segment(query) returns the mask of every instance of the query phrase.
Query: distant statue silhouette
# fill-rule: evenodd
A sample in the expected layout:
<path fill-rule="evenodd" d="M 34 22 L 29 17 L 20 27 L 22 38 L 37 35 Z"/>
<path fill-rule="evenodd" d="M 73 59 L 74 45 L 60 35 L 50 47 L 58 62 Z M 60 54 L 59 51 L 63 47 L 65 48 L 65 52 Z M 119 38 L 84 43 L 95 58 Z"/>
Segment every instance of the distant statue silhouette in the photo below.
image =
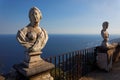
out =
<path fill-rule="evenodd" d="M 109 24 L 106 20 L 105 23 L 104 21 L 102 25 L 103 29 L 101 31 L 101 35 L 103 39 L 101 46 L 108 48 L 113 48 L 118 45 L 117 44 L 117 43 L 110 44 L 109 41 L 109 34 L 107 30 L 109 25 Z"/>
<path fill-rule="evenodd" d="M 25 27 L 18 31 L 17 35 L 17 39 L 21 45 L 25 47 L 28 51 L 29 52 L 41 51 L 41 49 L 43 49 L 48 39 L 48 35 L 46 31 L 44 30 L 46 29 L 44 29 L 40 27 L 39 28 L 39 23 L 42 18 L 42 14 L 40 10 L 36 7 L 34 7 L 30 9 L 29 14 L 30 23 Z"/>
<path fill-rule="evenodd" d="M 108 28 L 108 22 L 103 22 L 102 26 L 103 28 L 101 31 L 101 35 L 103 39 L 102 44 L 102 46 L 106 46 L 105 47 L 109 46 L 108 39 L 109 41 L 109 35 L 107 30 Z"/>

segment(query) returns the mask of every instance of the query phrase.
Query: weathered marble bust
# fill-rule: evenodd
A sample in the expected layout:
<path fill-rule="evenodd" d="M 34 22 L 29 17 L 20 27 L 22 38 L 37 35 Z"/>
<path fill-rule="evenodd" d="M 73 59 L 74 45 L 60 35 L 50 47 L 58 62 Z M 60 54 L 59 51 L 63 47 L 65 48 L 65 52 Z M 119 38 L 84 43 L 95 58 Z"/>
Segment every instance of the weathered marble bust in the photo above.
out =
<path fill-rule="evenodd" d="M 109 25 L 109 24 L 106 20 L 105 23 L 104 21 L 102 25 L 103 29 L 101 31 L 101 35 L 103 39 L 101 46 L 105 47 L 106 48 L 113 48 L 117 46 L 119 44 L 115 43 L 110 44 L 109 41 L 109 34 L 107 30 Z"/>
<path fill-rule="evenodd" d="M 43 49 L 48 39 L 48 35 L 46 31 L 44 31 L 46 30 L 40 27 L 39 26 L 40 21 L 42 18 L 42 14 L 40 10 L 36 7 L 34 7 L 30 9 L 29 14 L 30 23 L 26 26 L 20 30 L 18 30 L 17 37 L 18 42 L 28 50 L 28 52 L 40 52 L 41 50 L 42 49 Z"/>
<path fill-rule="evenodd" d="M 109 34 L 107 30 L 108 28 L 109 23 L 106 21 L 105 23 L 104 21 L 102 25 L 103 29 L 101 31 L 101 35 L 103 39 L 102 44 L 101 45 L 106 47 L 109 46 L 109 42 L 108 44 L 109 38 Z"/>
<path fill-rule="evenodd" d="M 53 64 L 48 62 L 41 58 L 40 54 L 42 53 L 41 51 L 44 47 L 48 39 L 48 35 L 44 28 L 39 27 L 39 23 L 42 18 L 42 15 L 39 9 L 35 7 L 34 7 L 30 9 L 29 14 L 30 23 L 26 26 L 20 30 L 18 30 L 17 36 L 16 36 L 19 43 L 26 48 L 27 51 L 25 51 L 25 57 L 23 62 L 19 64 L 14 65 L 14 68 L 25 77 L 30 80 L 53 80 L 53 78 L 50 74 L 50 70 L 54 68 L 54 65 Z"/>

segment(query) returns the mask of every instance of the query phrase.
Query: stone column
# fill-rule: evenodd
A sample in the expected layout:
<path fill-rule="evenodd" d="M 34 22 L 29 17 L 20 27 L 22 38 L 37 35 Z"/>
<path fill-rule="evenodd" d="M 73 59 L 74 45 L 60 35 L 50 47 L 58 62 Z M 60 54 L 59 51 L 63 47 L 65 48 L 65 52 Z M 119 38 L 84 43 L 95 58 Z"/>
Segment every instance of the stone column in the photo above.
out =
<path fill-rule="evenodd" d="M 41 53 L 39 52 L 32 52 L 28 53 L 27 51 L 26 56 L 26 57 L 24 61 L 23 62 L 23 63 L 18 64 L 14 65 L 14 67 L 18 73 L 19 73 L 25 77 L 26 78 L 30 80 L 53 80 L 53 78 L 50 74 L 50 70 L 54 68 L 54 65 L 51 63 L 44 61 L 40 56 Z"/>

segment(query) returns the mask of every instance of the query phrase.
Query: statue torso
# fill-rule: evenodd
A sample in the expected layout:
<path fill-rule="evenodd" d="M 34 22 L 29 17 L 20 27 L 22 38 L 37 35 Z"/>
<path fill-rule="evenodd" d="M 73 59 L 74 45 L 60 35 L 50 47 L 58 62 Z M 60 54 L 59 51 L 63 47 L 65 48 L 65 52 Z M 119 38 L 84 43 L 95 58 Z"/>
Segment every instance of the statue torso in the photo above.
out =
<path fill-rule="evenodd" d="M 27 29 L 26 38 L 28 42 L 35 42 L 38 36 L 41 32 L 41 29 L 38 27 L 34 28 L 30 26 L 28 26 Z"/>

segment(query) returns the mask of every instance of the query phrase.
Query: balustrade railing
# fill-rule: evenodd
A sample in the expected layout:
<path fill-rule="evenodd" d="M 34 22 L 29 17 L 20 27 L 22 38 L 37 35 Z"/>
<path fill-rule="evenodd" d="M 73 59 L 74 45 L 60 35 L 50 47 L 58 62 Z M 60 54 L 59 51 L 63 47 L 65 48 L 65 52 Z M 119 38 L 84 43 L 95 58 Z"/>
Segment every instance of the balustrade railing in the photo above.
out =
<path fill-rule="evenodd" d="M 51 74 L 54 78 L 54 80 L 80 80 L 78 79 L 91 71 L 95 69 L 96 65 L 95 67 L 96 63 L 96 53 L 95 51 L 96 47 L 92 47 L 94 48 L 91 48 L 80 50 L 67 53 L 61 54 L 56 56 L 50 57 L 46 59 L 45 60 L 54 64 L 55 66 L 55 67 L 51 72 Z M 118 43 L 120 42 L 120 38 L 116 39 L 114 39 L 109 42 L 111 43 Z"/>
<path fill-rule="evenodd" d="M 72 52 L 66 53 L 56 56 L 50 57 L 46 59 L 47 61 L 52 63 L 56 66 L 55 67 L 51 72 L 52 77 L 53 76 L 55 80 L 77 80 L 82 76 L 89 72 L 93 69 L 95 60 L 95 53 L 94 55 L 95 51 L 94 53 L 95 49 L 94 51 L 95 48 L 90 48 L 88 49 L 80 50 Z"/>

